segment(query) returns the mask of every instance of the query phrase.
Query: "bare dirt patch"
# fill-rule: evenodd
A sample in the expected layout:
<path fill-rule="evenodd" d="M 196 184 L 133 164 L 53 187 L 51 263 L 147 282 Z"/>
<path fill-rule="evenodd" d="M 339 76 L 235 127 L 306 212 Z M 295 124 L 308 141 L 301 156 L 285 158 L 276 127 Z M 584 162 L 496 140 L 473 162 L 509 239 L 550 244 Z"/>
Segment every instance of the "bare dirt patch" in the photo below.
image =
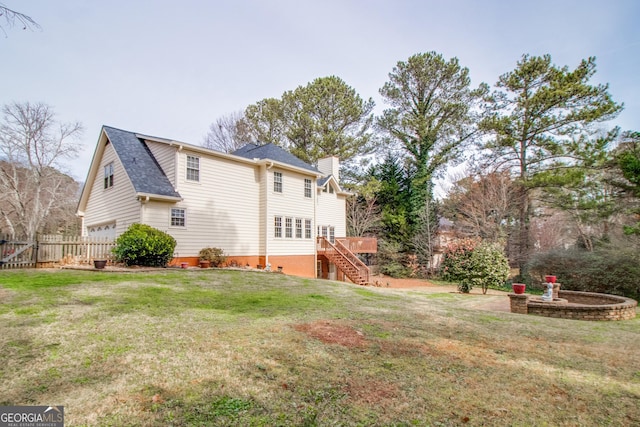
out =
<path fill-rule="evenodd" d="M 364 337 L 363 333 L 348 325 L 338 323 L 329 321 L 317 321 L 317 322 L 295 325 L 294 329 L 316 339 L 328 344 L 336 344 L 350 348 L 362 348 L 367 346 L 367 342 Z"/>
<path fill-rule="evenodd" d="M 371 405 L 376 405 L 383 404 L 389 401 L 397 398 L 401 396 L 399 389 L 396 385 L 385 381 L 375 380 L 370 380 L 355 378 L 350 378 L 343 391 L 348 394 L 352 400 Z"/>

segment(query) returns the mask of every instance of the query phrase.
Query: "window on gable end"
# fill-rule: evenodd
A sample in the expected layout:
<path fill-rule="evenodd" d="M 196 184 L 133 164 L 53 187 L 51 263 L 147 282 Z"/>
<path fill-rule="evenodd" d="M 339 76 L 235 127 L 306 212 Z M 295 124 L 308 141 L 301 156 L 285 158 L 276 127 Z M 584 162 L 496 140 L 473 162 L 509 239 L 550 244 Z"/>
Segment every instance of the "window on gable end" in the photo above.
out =
<path fill-rule="evenodd" d="M 191 156 L 187 155 L 186 172 L 186 180 L 191 181 L 199 182 L 200 162 L 200 158 L 195 156 Z"/>
<path fill-rule="evenodd" d="M 282 173 L 280 172 L 274 172 L 274 192 L 277 192 L 282 193 L 283 191 L 283 186 Z"/>
<path fill-rule="evenodd" d="M 113 163 L 110 163 L 104 167 L 104 189 L 106 189 L 112 187 L 114 183 L 114 178 Z"/>

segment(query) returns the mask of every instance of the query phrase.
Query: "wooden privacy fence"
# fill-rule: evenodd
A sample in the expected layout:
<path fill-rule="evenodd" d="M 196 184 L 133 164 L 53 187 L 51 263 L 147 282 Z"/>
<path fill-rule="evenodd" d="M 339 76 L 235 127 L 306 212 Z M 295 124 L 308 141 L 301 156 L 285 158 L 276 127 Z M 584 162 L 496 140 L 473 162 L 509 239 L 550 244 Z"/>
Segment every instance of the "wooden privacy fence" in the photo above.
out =
<path fill-rule="evenodd" d="M 35 239 L 19 239 L 0 236 L 0 269 L 30 268 L 60 265 L 80 265 L 89 263 L 95 259 L 104 259 L 109 260 L 113 259 L 112 250 L 115 246 L 115 242 L 112 238 L 102 237 L 47 235 L 40 235 Z"/>

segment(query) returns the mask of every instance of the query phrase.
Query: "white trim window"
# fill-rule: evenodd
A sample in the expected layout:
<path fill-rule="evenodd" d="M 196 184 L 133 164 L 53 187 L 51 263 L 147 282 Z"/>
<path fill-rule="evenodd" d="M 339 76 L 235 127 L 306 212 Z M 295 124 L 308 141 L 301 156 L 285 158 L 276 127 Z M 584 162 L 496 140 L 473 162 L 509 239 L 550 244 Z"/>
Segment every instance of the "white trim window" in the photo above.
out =
<path fill-rule="evenodd" d="M 200 159 L 199 157 L 187 155 L 186 162 L 186 179 L 189 181 L 199 182 L 200 170 Z"/>
<path fill-rule="evenodd" d="M 108 188 L 113 187 L 114 181 L 114 173 L 113 162 L 112 162 L 104 166 L 104 189 Z"/>
<path fill-rule="evenodd" d="M 274 170 L 274 192 L 277 192 L 282 193 L 283 191 L 283 180 L 282 173 L 280 172 L 275 172 Z"/>
<path fill-rule="evenodd" d="M 335 227 L 331 226 L 329 226 L 329 240 L 331 243 L 335 243 Z"/>
<path fill-rule="evenodd" d="M 300 218 L 296 218 L 295 221 L 295 236 L 296 238 L 301 239 L 303 234 L 302 233 L 302 219 Z"/>
<path fill-rule="evenodd" d="M 277 216 L 275 217 L 274 218 L 274 237 L 277 238 L 282 238 L 282 218 L 281 216 Z"/>
<path fill-rule="evenodd" d="M 285 237 L 288 238 L 292 238 L 293 236 L 293 223 L 292 218 L 288 217 L 286 218 L 285 219 Z"/>
<path fill-rule="evenodd" d="M 170 225 L 173 227 L 186 227 L 186 209 L 182 208 L 171 208 L 170 219 Z"/>
<path fill-rule="evenodd" d="M 304 182 L 304 194 L 305 198 L 311 198 L 312 196 L 312 183 L 311 179 L 305 179 Z"/>
<path fill-rule="evenodd" d="M 312 223 L 310 219 L 305 219 L 305 238 L 307 239 L 311 239 L 312 237 Z"/>

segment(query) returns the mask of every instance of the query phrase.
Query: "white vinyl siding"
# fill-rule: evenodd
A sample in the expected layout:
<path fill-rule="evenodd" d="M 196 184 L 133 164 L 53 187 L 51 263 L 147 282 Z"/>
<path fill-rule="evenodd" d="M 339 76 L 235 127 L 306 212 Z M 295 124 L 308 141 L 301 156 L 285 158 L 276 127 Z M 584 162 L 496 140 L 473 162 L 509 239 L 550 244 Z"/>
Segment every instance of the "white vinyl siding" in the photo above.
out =
<path fill-rule="evenodd" d="M 120 235 L 132 224 L 141 221 L 140 214 L 140 203 L 136 200 L 134 188 L 115 153 L 111 144 L 107 144 L 98 169 L 92 183 L 84 217 L 85 228 L 84 233 L 88 233 L 91 227 L 116 223 L 115 236 Z M 116 178 L 113 182 L 113 186 L 108 191 L 104 191 L 104 177 L 101 173 L 108 164 L 113 164 L 113 173 Z M 113 229 L 109 232 L 113 234 Z"/>
<path fill-rule="evenodd" d="M 328 191 L 317 192 L 317 225 L 333 226 L 335 229 L 335 237 L 346 237 L 346 196 L 342 195 L 335 191 L 332 192 Z M 327 185 L 334 185 L 330 181 Z M 326 237 L 330 237 L 328 233 Z"/>
<path fill-rule="evenodd" d="M 283 218 L 283 238 L 274 238 L 274 231 L 271 227 L 266 234 L 269 238 L 267 245 L 269 255 L 314 255 L 317 248 L 313 239 L 296 239 L 294 231 L 296 217 L 304 220 L 315 218 L 315 191 L 312 192 L 312 198 L 304 198 L 305 179 L 310 179 L 309 175 L 288 170 L 266 170 L 270 187 L 274 181 L 274 172 L 282 173 L 283 193 L 279 194 L 271 191 L 267 192 L 267 214 L 270 221 L 266 223 L 273 228 L 273 217 L 279 216 Z M 291 219 L 290 234 L 287 235 L 286 218 Z M 312 189 L 317 185 L 315 179 L 312 178 Z"/>
<path fill-rule="evenodd" d="M 182 171 L 178 176 L 177 188 L 183 200 L 175 203 L 151 202 L 145 205 L 145 221 L 150 225 L 167 232 L 177 240 L 176 256 L 196 256 L 201 249 L 207 247 L 219 247 L 229 256 L 259 256 L 262 240 L 260 233 L 265 227 L 260 224 L 260 167 L 229 159 L 183 149 L 178 155 L 177 170 Z M 187 156 L 199 158 L 200 174 L 200 185 L 187 185 L 186 172 Z M 170 208 L 180 208 L 186 210 L 186 227 L 170 227 Z"/>

